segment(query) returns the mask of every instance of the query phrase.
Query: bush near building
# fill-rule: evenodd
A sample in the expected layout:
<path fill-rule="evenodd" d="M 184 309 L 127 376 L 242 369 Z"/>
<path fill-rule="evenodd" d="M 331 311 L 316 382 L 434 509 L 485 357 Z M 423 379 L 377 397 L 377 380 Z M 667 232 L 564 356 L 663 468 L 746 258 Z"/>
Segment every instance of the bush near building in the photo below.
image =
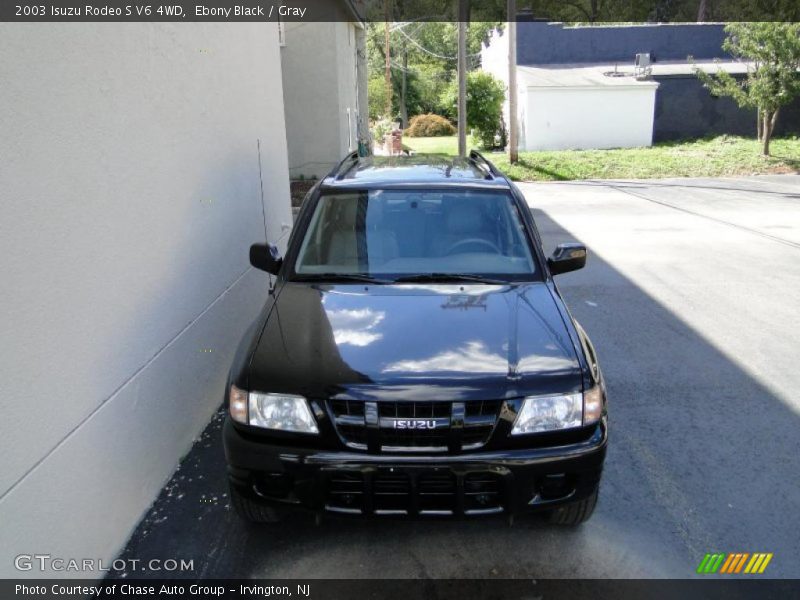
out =
<path fill-rule="evenodd" d="M 409 127 L 405 130 L 404 135 L 411 137 L 431 137 L 450 136 L 456 133 L 456 128 L 444 117 L 434 114 L 424 114 L 413 117 L 410 121 Z"/>
<path fill-rule="evenodd" d="M 467 125 L 472 131 L 473 135 L 479 142 L 482 148 L 489 149 L 499 146 L 504 146 L 504 128 L 502 116 L 502 109 L 505 96 L 505 84 L 486 71 L 473 71 L 468 73 L 466 85 L 467 91 L 466 105 L 467 111 Z M 453 81 L 447 91 L 443 102 L 455 111 L 458 97 L 458 81 Z M 500 142 L 495 141 L 499 136 Z"/>

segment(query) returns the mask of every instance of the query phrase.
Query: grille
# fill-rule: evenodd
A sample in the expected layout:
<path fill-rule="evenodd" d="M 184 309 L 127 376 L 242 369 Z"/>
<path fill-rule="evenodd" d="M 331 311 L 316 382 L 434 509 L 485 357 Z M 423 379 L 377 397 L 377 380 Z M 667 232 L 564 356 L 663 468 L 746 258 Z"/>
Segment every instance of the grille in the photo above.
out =
<path fill-rule="evenodd" d="M 431 430 L 399 430 L 385 429 L 381 431 L 380 438 L 382 448 L 387 450 L 395 448 L 423 448 L 446 449 L 448 445 L 448 433 L 445 429 Z"/>
<path fill-rule="evenodd" d="M 418 482 L 418 490 L 420 511 L 424 513 L 437 513 L 441 512 L 446 514 L 452 512 L 453 508 L 456 504 L 456 497 L 457 483 L 455 475 L 451 473 L 428 473 L 420 476 Z"/>
<path fill-rule="evenodd" d="M 342 513 L 388 515 L 474 515 L 498 513 L 504 511 L 504 499 L 502 477 L 494 472 L 481 472 L 459 475 L 453 472 L 435 471 L 405 472 L 392 468 L 373 471 L 336 471 L 327 476 L 325 508 L 330 511 Z"/>
<path fill-rule="evenodd" d="M 451 413 L 451 402 L 389 402 L 389 403 L 378 403 L 379 416 L 384 417 L 407 418 L 421 418 L 419 419 L 442 417 L 450 417 Z"/>
<path fill-rule="evenodd" d="M 416 401 L 370 402 L 355 400 L 330 400 L 329 406 L 337 431 L 347 445 L 359 450 L 412 452 L 427 451 L 467 450 L 481 447 L 487 442 L 495 426 L 502 404 L 502 400 L 483 400 L 460 402 L 420 402 Z"/>

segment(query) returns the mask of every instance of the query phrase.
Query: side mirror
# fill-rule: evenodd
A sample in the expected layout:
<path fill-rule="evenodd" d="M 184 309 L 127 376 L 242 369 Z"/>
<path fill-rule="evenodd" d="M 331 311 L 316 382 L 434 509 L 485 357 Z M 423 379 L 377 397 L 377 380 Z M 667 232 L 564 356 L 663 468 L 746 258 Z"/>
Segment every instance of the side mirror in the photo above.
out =
<path fill-rule="evenodd" d="M 268 244 L 253 244 L 250 248 L 249 256 L 251 265 L 256 268 L 276 276 L 282 264 L 282 259 L 276 246 Z"/>
<path fill-rule="evenodd" d="M 551 275 L 556 275 L 580 269 L 584 267 L 586 263 L 587 253 L 586 247 L 582 244 L 578 243 L 563 243 L 558 245 L 552 256 L 547 260 Z"/>

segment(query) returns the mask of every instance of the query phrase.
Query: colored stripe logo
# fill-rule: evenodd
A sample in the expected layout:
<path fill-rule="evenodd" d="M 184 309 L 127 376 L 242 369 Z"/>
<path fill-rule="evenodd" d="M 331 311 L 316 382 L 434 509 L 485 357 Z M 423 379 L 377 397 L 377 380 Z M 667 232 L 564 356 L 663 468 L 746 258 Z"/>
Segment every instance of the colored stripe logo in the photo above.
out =
<path fill-rule="evenodd" d="M 697 574 L 763 574 L 767 566 L 773 557 L 773 553 L 707 553 L 702 560 L 697 568 Z"/>

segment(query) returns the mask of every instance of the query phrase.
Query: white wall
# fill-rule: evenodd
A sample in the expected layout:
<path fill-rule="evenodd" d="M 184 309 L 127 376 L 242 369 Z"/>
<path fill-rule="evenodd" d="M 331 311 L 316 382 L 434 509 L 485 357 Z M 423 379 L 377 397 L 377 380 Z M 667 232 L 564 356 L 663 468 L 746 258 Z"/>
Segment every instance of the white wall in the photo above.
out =
<path fill-rule="evenodd" d="M 521 121 L 522 137 L 519 147 L 528 150 L 551 150 L 632 147 L 649 146 L 652 142 L 655 97 L 657 84 L 650 86 L 635 84 L 631 86 L 614 86 L 574 87 L 562 86 L 540 87 L 527 87 L 520 102 L 522 110 Z"/>
<path fill-rule="evenodd" d="M 333 167 L 340 152 L 340 136 L 341 118 L 338 105 L 338 71 L 335 63 L 336 49 L 335 22 L 286 22 L 285 27 L 286 44 L 281 50 L 288 149 L 288 161 L 291 177 L 316 175 L 320 178 Z"/>
<path fill-rule="evenodd" d="M 481 62 L 481 70 L 487 72 L 503 83 L 506 89 L 503 105 L 503 117 L 507 127 L 510 122 L 509 115 L 509 97 L 508 92 L 509 70 L 509 61 L 508 24 L 506 23 L 502 31 L 494 30 L 491 33 L 487 42 L 481 48 L 480 58 Z M 518 95 L 521 87 L 518 85 Z"/>
<path fill-rule="evenodd" d="M 268 237 L 277 241 L 291 222 L 279 47 L 275 24 L 16 24 L 0 24 L 0 278 L 0 387 L 0 454 L 0 578 L 24 575 L 13 570 L 12 557 L 19 553 L 43 552 L 68 558 L 112 558 L 222 399 L 227 370 L 238 340 L 264 301 L 268 278 L 248 267 L 248 244 L 264 239 L 257 141 L 260 137 Z"/>
<path fill-rule="evenodd" d="M 502 31 L 494 30 L 490 34 L 488 42 L 481 47 L 481 70 L 489 73 L 505 85 L 505 92 L 502 109 L 503 121 L 508 129 L 510 125 L 510 108 L 508 84 L 509 80 L 509 51 L 508 22 Z M 518 97 L 517 108 L 519 140 L 519 150 L 525 149 L 522 143 L 524 136 L 523 124 L 524 120 L 524 87 L 518 80 L 517 91 Z"/>
<path fill-rule="evenodd" d="M 338 22 L 334 23 L 337 41 L 335 64 L 330 67 L 338 69 L 338 94 L 340 121 L 340 132 L 339 161 L 345 154 L 358 148 L 358 125 L 357 120 L 359 112 L 358 88 L 356 24 L 349 22 Z"/>
<path fill-rule="evenodd" d="M 356 126 L 360 108 L 357 69 L 357 37 L 362 34 L 353 23 L 345 21 L 329 22 L 289 22 L 285 23 L 286 45 L 281 49 L 290 173 L 292 177 L 324 177 L 350 150 L 351 131 L 357 148 Z M 332 8 L 337 18 L 346 19 L 348 15 L 338 4 Z"/>

